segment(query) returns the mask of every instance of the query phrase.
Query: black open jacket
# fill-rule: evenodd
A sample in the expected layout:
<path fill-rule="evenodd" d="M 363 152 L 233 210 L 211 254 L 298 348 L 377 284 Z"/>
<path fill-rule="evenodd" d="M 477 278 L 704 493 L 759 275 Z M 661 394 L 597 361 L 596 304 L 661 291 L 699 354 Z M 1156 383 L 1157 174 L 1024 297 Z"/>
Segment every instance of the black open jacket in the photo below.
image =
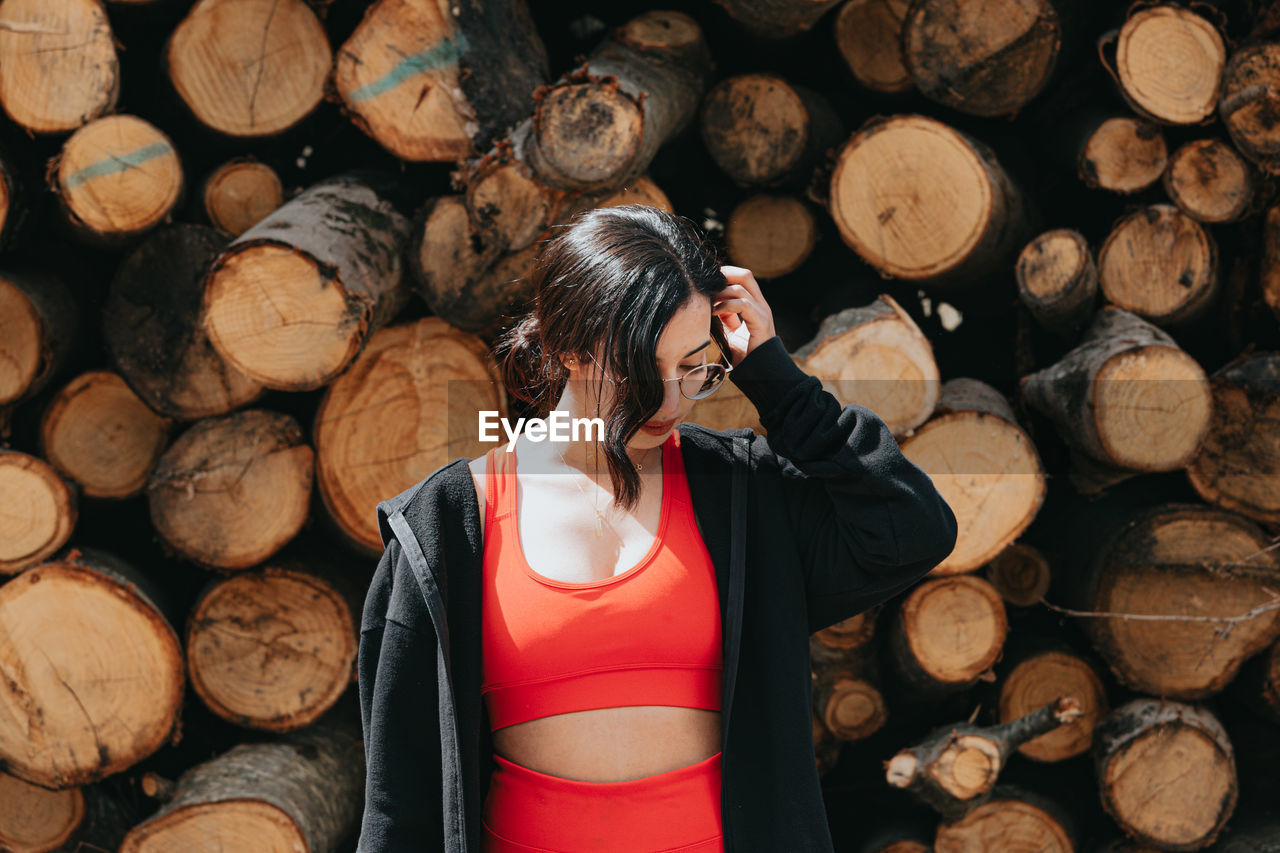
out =
<path fill-rule="evenodd" d="M 874 606 L 909 587 L 952 552 L 958 530 L 954 514 L 924 471 L 905 458 L 880 416 L 857 403 L 842 407 L 817 379 L 800 370 L 776 335 L 743 358 L 729 377 L 757 408 L 767 438 L 746 429 L 715 431 L 689 422 L 677 426 L 694 509 L 716 569 L 724 643 L 722 714 L 722 818 L 726 851 L 833 851 L 812 743 L 809 634 Z M 490 730 L 481 695 L 481 578 L 483 549 L 477 497 L 466 457 L 459 457 L 376 507 L 384 549 L 364 604 L 358 660 L 358 685 L 367 763 L 366 800 L 358 848 L 363 853 L 481 850 L 481 812 L 493 764 Z"/>

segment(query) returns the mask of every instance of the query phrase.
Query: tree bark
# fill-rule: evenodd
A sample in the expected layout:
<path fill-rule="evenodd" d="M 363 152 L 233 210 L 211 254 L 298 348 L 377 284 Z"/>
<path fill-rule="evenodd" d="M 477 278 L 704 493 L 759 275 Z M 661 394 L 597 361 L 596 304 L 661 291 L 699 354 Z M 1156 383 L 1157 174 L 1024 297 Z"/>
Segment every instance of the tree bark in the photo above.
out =
<path fill-rule="evenodd" d="M 1179 347 L 1170 335 L 1135 314 L 1109 304 L 1098 311 L 1076 346 L 1055 364 L 1021 378 L 1018 385 L 1026 403 L 1052 420 L 1066 444 L 1107 467 L 1144 471 L 1167 471 L 1185 467 L 1197 452 L 1209 428 L 1212 400 L 1207 378 L 1199 364 Z"/>
<path fill-rule="evenodd" d="M 104 306 L 103 337 L 112 361 L 132 390 L 153 410 L 175 420 L 189 421 L 229 412 L 261 398 L 264 387 L 232 366 L 212 345 L 201 323 L 200 313 L 205 271 L 227 244 L 227 238 L 209 227 L 186 224 L 176 224 L 159 228 L 122 261 L 111 283 Z"/>
<path fill-rule="evenodd" d="M 350 172 L 316 183 L 240 236 L 222 251 L 209 268 L 202 306 L 205 330 L 215 349 L 236 369 L 269 388 L 294 391 L 312 390 L 328 383 L 351 363 L 371 333 L 391 321 L 407 303 L 409 293 L 403 278 L 402 254 L 410 223 L 391 205 L 380 175 Z"/>

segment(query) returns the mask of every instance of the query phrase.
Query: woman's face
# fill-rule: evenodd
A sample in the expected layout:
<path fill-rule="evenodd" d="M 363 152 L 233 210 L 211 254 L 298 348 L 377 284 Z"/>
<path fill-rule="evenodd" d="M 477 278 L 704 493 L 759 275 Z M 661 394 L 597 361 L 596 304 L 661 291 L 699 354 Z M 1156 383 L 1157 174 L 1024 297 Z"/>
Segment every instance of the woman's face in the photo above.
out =
<path fill-rule="evenodd" d="M 657 369 L 664 380 L 662 405 L 627 445 L 634 449 L 645 449 L 662 444 L 677 425 L 686 418 L 696 401 L 690 399 L 681 394 L 679 378 L 688 371 L 706 362 L 713 347 L 710 334 L 711 314 L 711 299 L 699 295 L 691 299 L 675 313 L 661 334 L 657 347 Z M 570 369 L 570 379 L 586 379 L 585 386 L 593 390 L 600 378 L 600 371 L 594 362 Z M 602 408 L 612 401 L 613 386 L 605 380 L 602 390 Z M 596 362 L 603 363 L 600 352 L 596 352 Z"/>

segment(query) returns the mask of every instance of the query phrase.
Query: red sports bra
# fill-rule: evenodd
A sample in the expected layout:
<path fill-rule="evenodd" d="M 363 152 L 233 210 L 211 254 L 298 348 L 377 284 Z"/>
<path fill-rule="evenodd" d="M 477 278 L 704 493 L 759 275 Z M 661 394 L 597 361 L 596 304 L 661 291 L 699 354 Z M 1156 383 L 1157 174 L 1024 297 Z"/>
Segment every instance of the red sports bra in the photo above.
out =
<path fill-rule="evenodd" d="M 621 574 L 589 582 L 565 582 L 538 575 L 524 559 L 517 526 L 515 483 L 515 451 L 492 449 L 487 457 L 482 609 L 482 689 L 493 730 L 544 716 L 582 710 L 633 705 L 667 705 L 719 710 L 721 705 L 722 634 L 717 583 L 713 564 L 695 522 L 677 431 L 662 445 L 663 487 L 660 522 L 653 545 L 639 563 Z"/>

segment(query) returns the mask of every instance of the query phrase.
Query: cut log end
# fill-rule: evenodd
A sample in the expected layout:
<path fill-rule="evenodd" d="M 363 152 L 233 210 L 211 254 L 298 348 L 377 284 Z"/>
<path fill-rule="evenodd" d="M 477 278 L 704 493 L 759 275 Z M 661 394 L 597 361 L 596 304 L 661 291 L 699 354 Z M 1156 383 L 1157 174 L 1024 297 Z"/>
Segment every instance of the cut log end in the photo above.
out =
<path fill-rule="evenodd" d="M 1136 193 L 1156 183 L 1165 172 L 1168 160 L 1168 152 L 1165 138 L 1158 125 L 1144 119 L 1132 116 L 1115 116 L 1102 121 L 1087 138 L 1080 152 L 1078 171 L 1085 185 L 1124 194 Z"/>
<path fill-rule="evenodd" d="M 1037 550 L 1029 546 L 1015 542 L 1003 550 L 987 567 L 986 576 L 1007 603 L 1024 607 L 1033 605 L 1040 601 L 1048 591 L 1052 578 L 1048 560 Z"/>
<path fill-rule="evenodd" d="M 5 5 L 6 26 L 0 29 L 0 62 L 6 70 L 0 78 L 0 98 L 8 117 L 31 133 L 53 134 L 71 131 L 115 108 L 120 90 L 120 68 L 109 18 L 103 4 L 91 0 L 74 0 L 53 6 L 45 0 L 12 0 Z"/>
<path fill-rule="evenodd" d="M 235 251 L 219 260 L 211 272 L 205 299 L 205 330 L 215 348 L 238 370 L 270 387 L 303 391 L 319 387 L 336 375 L 355 356 L 366 332 L 362 306 L 346 294 L 341 282 L 315 260 L 282 245 L 261 244 Z"/>
<path fill-rule="evenodd" d="M 1251 207 L 1255 187 L 1252 166 L 1228 143 L 1215 138 L 1189 141 L 1174 153 L 1164 177 L 1164 186 L 1168 195 L 1184 212 L 1201 222 L 1216 223 L 1233 222 L 1243 217 Z"/>
<path fill-rule="evenodd" d="M 958 688 L 971 684 L 996 661 L 1002 648 L 1007 630 L 1006 616 L 999 595 L 985 580 L 969 575 L 956 575 L 928 580 L 915 587 L 903 604 L 896 627 L 905 641 L 903 649 L 910 659 L 898 662 L 909 672 L 915 666 L 926 677 L 939 685 Z"/>
<path fill-rule="evenodd" d="M 742 202 L 731 214 L 726 231 L 727 249 L 735 264 L 750 269 L 757 278 L 776 278 L 794 271 L 802 265 L 812 251 L 816 241 L 817 228 L 814 216 L 802 202 L 791 196 L 757 195 Z"/>
<path fill-rule="evenodd" d="M 1226 62 L 1226 47 L 1221 35 L 1213 24 L 1193 11 L 1168 4 L 1136 11 L 1127 18 L 1116 45 L 1115 66 L 1122 90 L 1130 101 L 1141 110 L 1159 120 L 1172 124 L 1195 124 L 1211 115 L 1217 105 L 1219 85 Z"/>
<path fill-rule="evenodd" d="M 53 562 L 32 568 L 0 588 L 0 632 L 8 638 L 9 654 L 28 663 L 18 682 L 9 686 L 24 697 L 25 715 L 0 717 L 0 744 L 19 745 L 18 750 L 0 746 L 0 756 L 9 772 L 54 790 L 83 785 L 120 771 L 151 755 L 168 741 L 181 706 L 184 672 L 179 641 L 163 614 L 109 566 L 79 554 L 79 563 Z M 28 717 L 39 720 L 47 747 L 28 750 Z M 133 701 L 125 701 L 117 686 L 128 683 Z M 76 701 L 67 701 L 68 690 Z"/>
<path fill-rule="evenodd" d="M 830 210 L 843 238 L 859 255 L 884 273 L 904 279 L 921 280 L 953 273 L 967 261 L 986 260 L 972 257 L 979 249 L 987 232 L 1003 230 L 1004 200 L 990 169 L 996 169 L 965 136 L 942 123 L 923 116 L 898 116 L 876 122 L 854 135 L 839 152 L 831 181 Z M 905 171 L 894 164 L 909 161 L 914 167 Z"/>
<path fill-rule="evenodd" d="M 914 82 L 906 67 L 901 47 L 902 23 L 910 4 L 908 0 L 851 0 L 842 5 L 837 14 L 834 29 L 837 46 L 855 78 L 864 86 L 874 91 L 890 94 L 904 92 L 914 87 Z"/>
<path fill-rule="evenodd" d="M 61 390 L 50 403 L 41 422 L 41 442 L 49 463 L 81 486 L 85 496 L 121 499 L 139 494 L 144 489 L 149 474 L 168 442 L 168 421 L 155 413 L 129 388 L 117 373 L 99 370 L 81 374 Z"/>
<path fill-rule="evenodd" d="M 186 648 L 192 687 L 211 710 L 231 722 L 269 731 L 291 731 L 312 723 L 338 700 L 350 683 L 356 651 L 354 621 L 346 601 L 327 581 L 304 572 L 272 566 L 267 571 L 233 577 L 220 583 L 203 595 L 191 613 Z M 280 636 L 282 627 L 288 627 L 287 640 Z"/>
<path fill-rule="evenodd" d="M 204 209 L 212 225 L 233 236 L 238 236 L 279 207 L 283 201 L 283 189 L 280 178 L 270 166 L 259 161 L 237 159 L 219 166 L 205 182 L 203 197 Z"/>
<path fill-rule="evenodd" d="M 37 457 L 15 451 L 0 451 L 0 495 L 3 501 L 3 510 L 0 514 L 0 574 L 15 574 L 51 556 L 70 538 L 78 514 L 76 495 L 68 483 L 46 462 Z"/>
<path fill-rule="evenodd" d="M 332 65 L 332 53 L 324 27 L 310 6 L 301 0 L 215 0 L 203 3 L 178 24 L 170 39 L 165 61 L 174 88 L 199 121 L 226 136 L 255 138 L 276 135 L 298 123 L 318 106 L 324 95 L 324 85 Z M 274 85 L 255 85 L 255 81 L 278 81 Z"/>
<path fill-rule="evenodd" d="M 56 850 L 70 838 L 85 817 L 85 802 L 83 794 L 78 787 L 55 791 L 36 785 L 0 771 L 0 817 L 0 849 L 22 853 Z"/>
<path fill-rule="evenodd" d="M 183 169 L 174 145 L 166 135 L 147 121 L 130 115 L 111 115 L 99 119 L 77 130 L 65 143 L 57 161 L 56 177 L 58 197 L 74 223 L 85 232 L 86 237 L 106 243 L 123 240 L 154 227 L 171 214 L 183 192 Z"/>
<path fill-rule="evenodd" d="M 1100 739 L 1096 759 L 1100 791 L 1105 808 L 1127 833 L 1139 840 L 1167 850 L 1196 850 L 1211 843 L 1234 811 L 1237 795 L 1237 780 L 1231 743 L 1218 721 L 1205 709 L 1141 697 L 1118 709 L 1099 726 Z"/>
<path fill-rule="evenodd" d="M 1065 693 L 1070 700 L 1054 706 L 1054 717 L 1061 726 L 1021 744 L 1018 748 L 1023 755 L 1040 762 L 1056 762 L 1085 752 L 1090 748 L 1096 723 L 1108 710 L 1105 688 L 1099 675 L 1085 659 L 1066 651 L 1049 650 L 1028 656 L 1011 669 L 1000 683 L 998 705 L 999 718 L 1003 723 L 1017 720 Z"/>

